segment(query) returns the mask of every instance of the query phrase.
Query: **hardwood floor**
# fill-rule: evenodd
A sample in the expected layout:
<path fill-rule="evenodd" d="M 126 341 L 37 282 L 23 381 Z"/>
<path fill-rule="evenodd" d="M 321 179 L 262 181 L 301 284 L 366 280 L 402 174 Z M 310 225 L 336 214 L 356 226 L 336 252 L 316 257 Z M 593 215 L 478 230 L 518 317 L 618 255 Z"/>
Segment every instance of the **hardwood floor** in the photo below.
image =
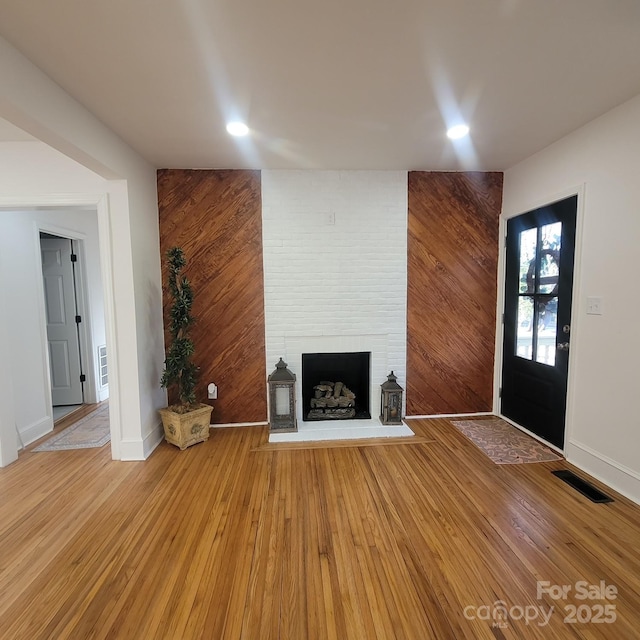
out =
<path fill-rule="evenodd" d="M 22 454 L 18 462 L 0 472 L 0 638 L 13 640 L 109 638 L 126 639 L 304 639 L 617 638 L 637 638 L 640 627 L 640 508 L 618 495 L 612 504 L 593 504 L 551 474 L 551 470 L 569 466 L 564 462 L 496 466 L 445 420 L 411 421 L 418 436 L 414 444 L 266 449 L 266 428 L 215 429 L 209 441 L 182 452 L 164 442 L 146 462 L 112 462 L 109 448 Z M 617 599 L 578 600 L 574 597 L 579 580 L 598 586 L 602 580 L 618 589 Z M 615 623 L 564 623 L 565 606 L 579 604 L 579 620 L 593 615 L 604 619 L 604 605 L 614 605 Z M 572 587 L 567 600 L 553 600 L 547 592 L 537 599 L 537 580 Z M 502 600 L 509 614 L 502 628 L 483 618 Z M 526 624 L 519 614 L 546 612 L 555 608 L 546 627 L 540 617 Z"/>

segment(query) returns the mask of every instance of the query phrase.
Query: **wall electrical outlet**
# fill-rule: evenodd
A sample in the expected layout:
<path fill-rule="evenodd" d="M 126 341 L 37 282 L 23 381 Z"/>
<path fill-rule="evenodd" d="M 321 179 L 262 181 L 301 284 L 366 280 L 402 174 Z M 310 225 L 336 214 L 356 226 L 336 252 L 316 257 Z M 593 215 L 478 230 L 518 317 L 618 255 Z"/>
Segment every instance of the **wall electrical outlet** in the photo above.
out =
<path fill-rule="evenodd" d="M 594 315 L 603 315 L 603 303 L 601 297 L 587 297 L 587 314 Z"/>
<path fill-rule="evenodd" d="M 218 395 L 218 390 L 217 386 L 213 383 L 208 384 L 208 399 L 212 399 L 213 400 L 217 399 Z"/>

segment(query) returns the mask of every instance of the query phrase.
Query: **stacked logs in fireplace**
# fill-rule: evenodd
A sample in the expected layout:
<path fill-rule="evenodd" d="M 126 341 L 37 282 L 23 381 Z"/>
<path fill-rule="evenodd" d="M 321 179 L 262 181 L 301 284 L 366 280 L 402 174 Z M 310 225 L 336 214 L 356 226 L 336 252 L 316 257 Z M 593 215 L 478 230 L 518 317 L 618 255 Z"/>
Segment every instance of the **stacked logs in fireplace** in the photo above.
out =
<path fill-rule="evenodd" d="M 308 420 L 347 419 L 355 417 L 355 394 L 341 382 L 337 382 L 321 381 L 319 384 L 314 386 L 314 396 L 310 402 L 311 408 L 307 417 Z"/>

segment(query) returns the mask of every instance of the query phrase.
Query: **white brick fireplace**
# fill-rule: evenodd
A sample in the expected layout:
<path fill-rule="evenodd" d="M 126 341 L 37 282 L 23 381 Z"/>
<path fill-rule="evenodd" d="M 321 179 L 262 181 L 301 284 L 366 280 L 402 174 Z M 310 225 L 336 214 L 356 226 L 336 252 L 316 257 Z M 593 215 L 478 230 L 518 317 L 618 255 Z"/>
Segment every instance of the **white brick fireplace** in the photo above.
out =
<path fill-rule="evenodd" d="M 383 427 L 380 423 L 380 385 L 392 369 L 397 374 L 399 385 L 406 387 L 407 198 L 407 173 L 368 171 L 316 171 L 264 170 L 262 174 L 263 239 L 267 374 L 271 373 L 281 356 L 301 381 L 302 353 L 371 352 L 371 420 L 349 420 L 304 422 L 300 383 L 296 385 L 298 434 L 272 434 L 271 439 L 316 439 L 397 435 L 412 435 L 408 427 Z"/>

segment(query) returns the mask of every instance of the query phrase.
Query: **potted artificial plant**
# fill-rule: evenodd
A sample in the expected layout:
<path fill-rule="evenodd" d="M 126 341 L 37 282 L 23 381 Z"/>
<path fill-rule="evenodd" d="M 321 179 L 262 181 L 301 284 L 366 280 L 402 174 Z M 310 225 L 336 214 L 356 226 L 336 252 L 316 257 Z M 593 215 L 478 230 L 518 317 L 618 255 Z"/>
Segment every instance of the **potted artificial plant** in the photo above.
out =
<path fill-rule="evenodd" d="M 195 391 L 199 369 L 192 361 L 194 345 L 190 337 L 190 328 L 194 321 L 191 312 L 193 294 L 189 281 L 181 272 L 187 262 L 181 248 L 173 247 L 167 252 L 168 284 L 171 306 L 169 325 L 170 342 L 166 352 L 165 367 L 160 383 L 163 388 L 171 388 L 176 390 L 178 402 L 164 409 L 160 409 L 166 440 L 183 450 L 193 444 L 209 439 L 210 418 L 213 407 L 196 401 Z"/>

